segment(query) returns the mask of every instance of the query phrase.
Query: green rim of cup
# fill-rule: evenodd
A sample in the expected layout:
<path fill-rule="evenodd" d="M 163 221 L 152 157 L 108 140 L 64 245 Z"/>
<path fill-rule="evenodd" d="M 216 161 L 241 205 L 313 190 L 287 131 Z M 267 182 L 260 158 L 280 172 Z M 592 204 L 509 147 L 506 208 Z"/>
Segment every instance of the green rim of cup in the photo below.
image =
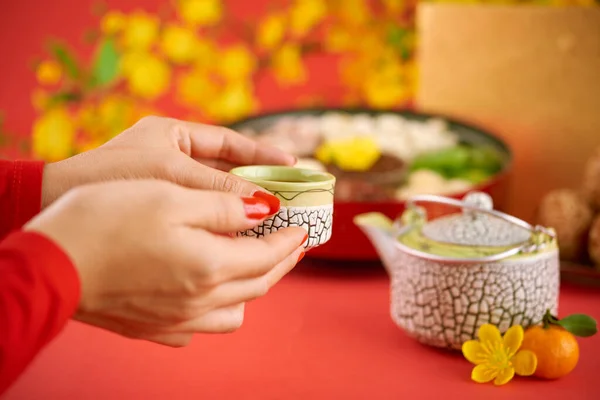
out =
<path fill-rule="evenodd" d="M 256 165 L 233 168 L 230 173 L 267 189 L 283 190 L 288 191 L 302 191 L 334 186 L 336 179 L 332 174 L 322 171 L 282 166 Z"/>

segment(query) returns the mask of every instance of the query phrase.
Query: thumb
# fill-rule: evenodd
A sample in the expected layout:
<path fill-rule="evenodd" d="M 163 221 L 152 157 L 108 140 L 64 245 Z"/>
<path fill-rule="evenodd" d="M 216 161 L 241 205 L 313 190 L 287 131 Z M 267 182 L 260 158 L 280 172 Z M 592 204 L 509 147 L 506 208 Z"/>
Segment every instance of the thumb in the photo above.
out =
<path fill-rule="evenodd" d="M 240 196 L 250 196 L 259 191 L 264 191 L 261 187 L 241 178 L 227 172 L 222 171 L 206 166 L 187 156 L 181 154 L 180 160 L 175 168 L 171 169 L 169 180 L 183 186 L 195 189 L 210 190 L 235 193 Z"/>
<path fill-rule="evenodd" d="M 279 210 L 279 200 L 274 196 L 265 193 L 255 196 L 240 196 L 233 193 L 215 191 L 195 190 L 180 187 L 176 189 L 178 195 L 171 197 L 178 202 L 173 205 L 178 221 L 184 225 L 192 227 L 201 228 L 214 233 L 230 233 L 254 228 L 261 221 Z"/>

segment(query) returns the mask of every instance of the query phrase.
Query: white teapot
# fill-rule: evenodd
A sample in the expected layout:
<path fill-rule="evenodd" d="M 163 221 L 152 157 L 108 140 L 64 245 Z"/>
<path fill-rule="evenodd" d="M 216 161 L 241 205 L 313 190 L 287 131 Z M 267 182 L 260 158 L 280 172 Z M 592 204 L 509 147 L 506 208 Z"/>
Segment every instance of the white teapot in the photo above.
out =
<path fill-rule="evenodd" d="M 391 279 L 391 316 L 395 323 L 419 341 L 432 346 L 459 349 L 466 340 L 476 339 L 477 328 L 486 323 L 493 323 L 503 332 L 513 325 L 519 324 L 525 327 L 540 322 L 547 309 L 557 315 L 560 275 L 559 251 L 554 230 L 529 224 L 512 216 L 493 210 L 492 198 L 485 193 L 471 192 L 462 201 L 440 196 L 428 195 L 415 196 L 407 201 L 407 209 L 395 223 L 380 213 L 360 214 L 353 220 L 370 239 L 377 250 Z M 462 211 L 428 221 L 425 209 L 416 203 L 430 203 L 458 207 Z"/>

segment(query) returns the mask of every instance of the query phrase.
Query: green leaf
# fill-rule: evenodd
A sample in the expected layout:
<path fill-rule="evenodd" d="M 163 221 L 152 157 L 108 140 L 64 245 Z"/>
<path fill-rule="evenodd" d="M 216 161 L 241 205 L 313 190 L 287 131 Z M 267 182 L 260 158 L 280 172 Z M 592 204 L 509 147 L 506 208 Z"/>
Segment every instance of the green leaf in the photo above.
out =
<path fill-rule="evenodd" d="M 573 314 L 561 319 L 555 323 L 561 326 L 565 329 L 571 333 L 576 336 L 583 337 L 588 337 L 592 336 L 597 333 L 597 325 L 595 320 L 591 317 L 584 314 Z"/>
<path fill-rule="evenodd" d="M 411 166 L 411 170 L 427 169 L 435 171 L 447 177 L 452 177 L 465 170 L 468 166 L 470 153 L 468 147 L 459 145 L 454 147 L 435 151 L 422 154 L 415 158 Z"/>
<path fill-rule="evenodd" d="M 81 75 L 81 73 L 77 62 L 75 58 L 70 51 L 66 46 L 58 42 L 52 42 L 49 46 L 49 50 L 50 52 L 62 66 L 68 76 L 73 79 L 78 79 Z"/>
<path fill-rule="evenodd" d="M 410 59 L 412 54 L 412 50 L 410 47 L 411 32 L 404 28 L 396 26 L 391 26 L 387 33 L 387 41 L 391 47 L 396 49 L 399 53 L 400 57 L 404 62 Z"/>
<path fill-rule="evenodd" d="M 391 26 L 389 30 L 387 36 L 388 43 L 393 46 L 398 48 L 402 48 L 407 32 L 406 30 L 400 27 L 395 26 Z"/>
<path fill-rule="evenodd" d="M 60 104 L 67 103 L 77 102 L 77 101 L 81 100 L 81 96 L 77 93 L 67 92 L 60 92 L 53 95 L 49 98 L 47 106 L 50 107 Z"/>
<path fill-rule="evenodd" d="M 103 86 L 109 84 L 114 81 L 118 74 L 120 55 L 117 50 L 114 39 L 110 38 L 106 38 L 101 42 L 100 42 L 93 66 L 93 85 Z"/>

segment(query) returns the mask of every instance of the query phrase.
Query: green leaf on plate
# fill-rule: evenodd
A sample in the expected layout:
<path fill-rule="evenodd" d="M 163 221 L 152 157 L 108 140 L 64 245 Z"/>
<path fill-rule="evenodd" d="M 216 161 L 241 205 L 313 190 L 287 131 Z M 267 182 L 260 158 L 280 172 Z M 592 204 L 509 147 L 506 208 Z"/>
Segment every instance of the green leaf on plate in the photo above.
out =
<path fill-rule="evenodd" d="M 92 74 L 93 85 L 98 86 L 104 86 L 113 82 L 118 77 L 120 56 L 113 38 L 104 38 L 99 44 L 93 66 Z"/>
<path fill-rule="evenodd" d="M 554 323 L 559 325 L 571 333 L 576 336 L 583 337 L 587 337 L 592 336 L 597 333 L 597 325 L 595 319 L 587 315 L 583 314 L 573 314 L 559 320 Z"/>

